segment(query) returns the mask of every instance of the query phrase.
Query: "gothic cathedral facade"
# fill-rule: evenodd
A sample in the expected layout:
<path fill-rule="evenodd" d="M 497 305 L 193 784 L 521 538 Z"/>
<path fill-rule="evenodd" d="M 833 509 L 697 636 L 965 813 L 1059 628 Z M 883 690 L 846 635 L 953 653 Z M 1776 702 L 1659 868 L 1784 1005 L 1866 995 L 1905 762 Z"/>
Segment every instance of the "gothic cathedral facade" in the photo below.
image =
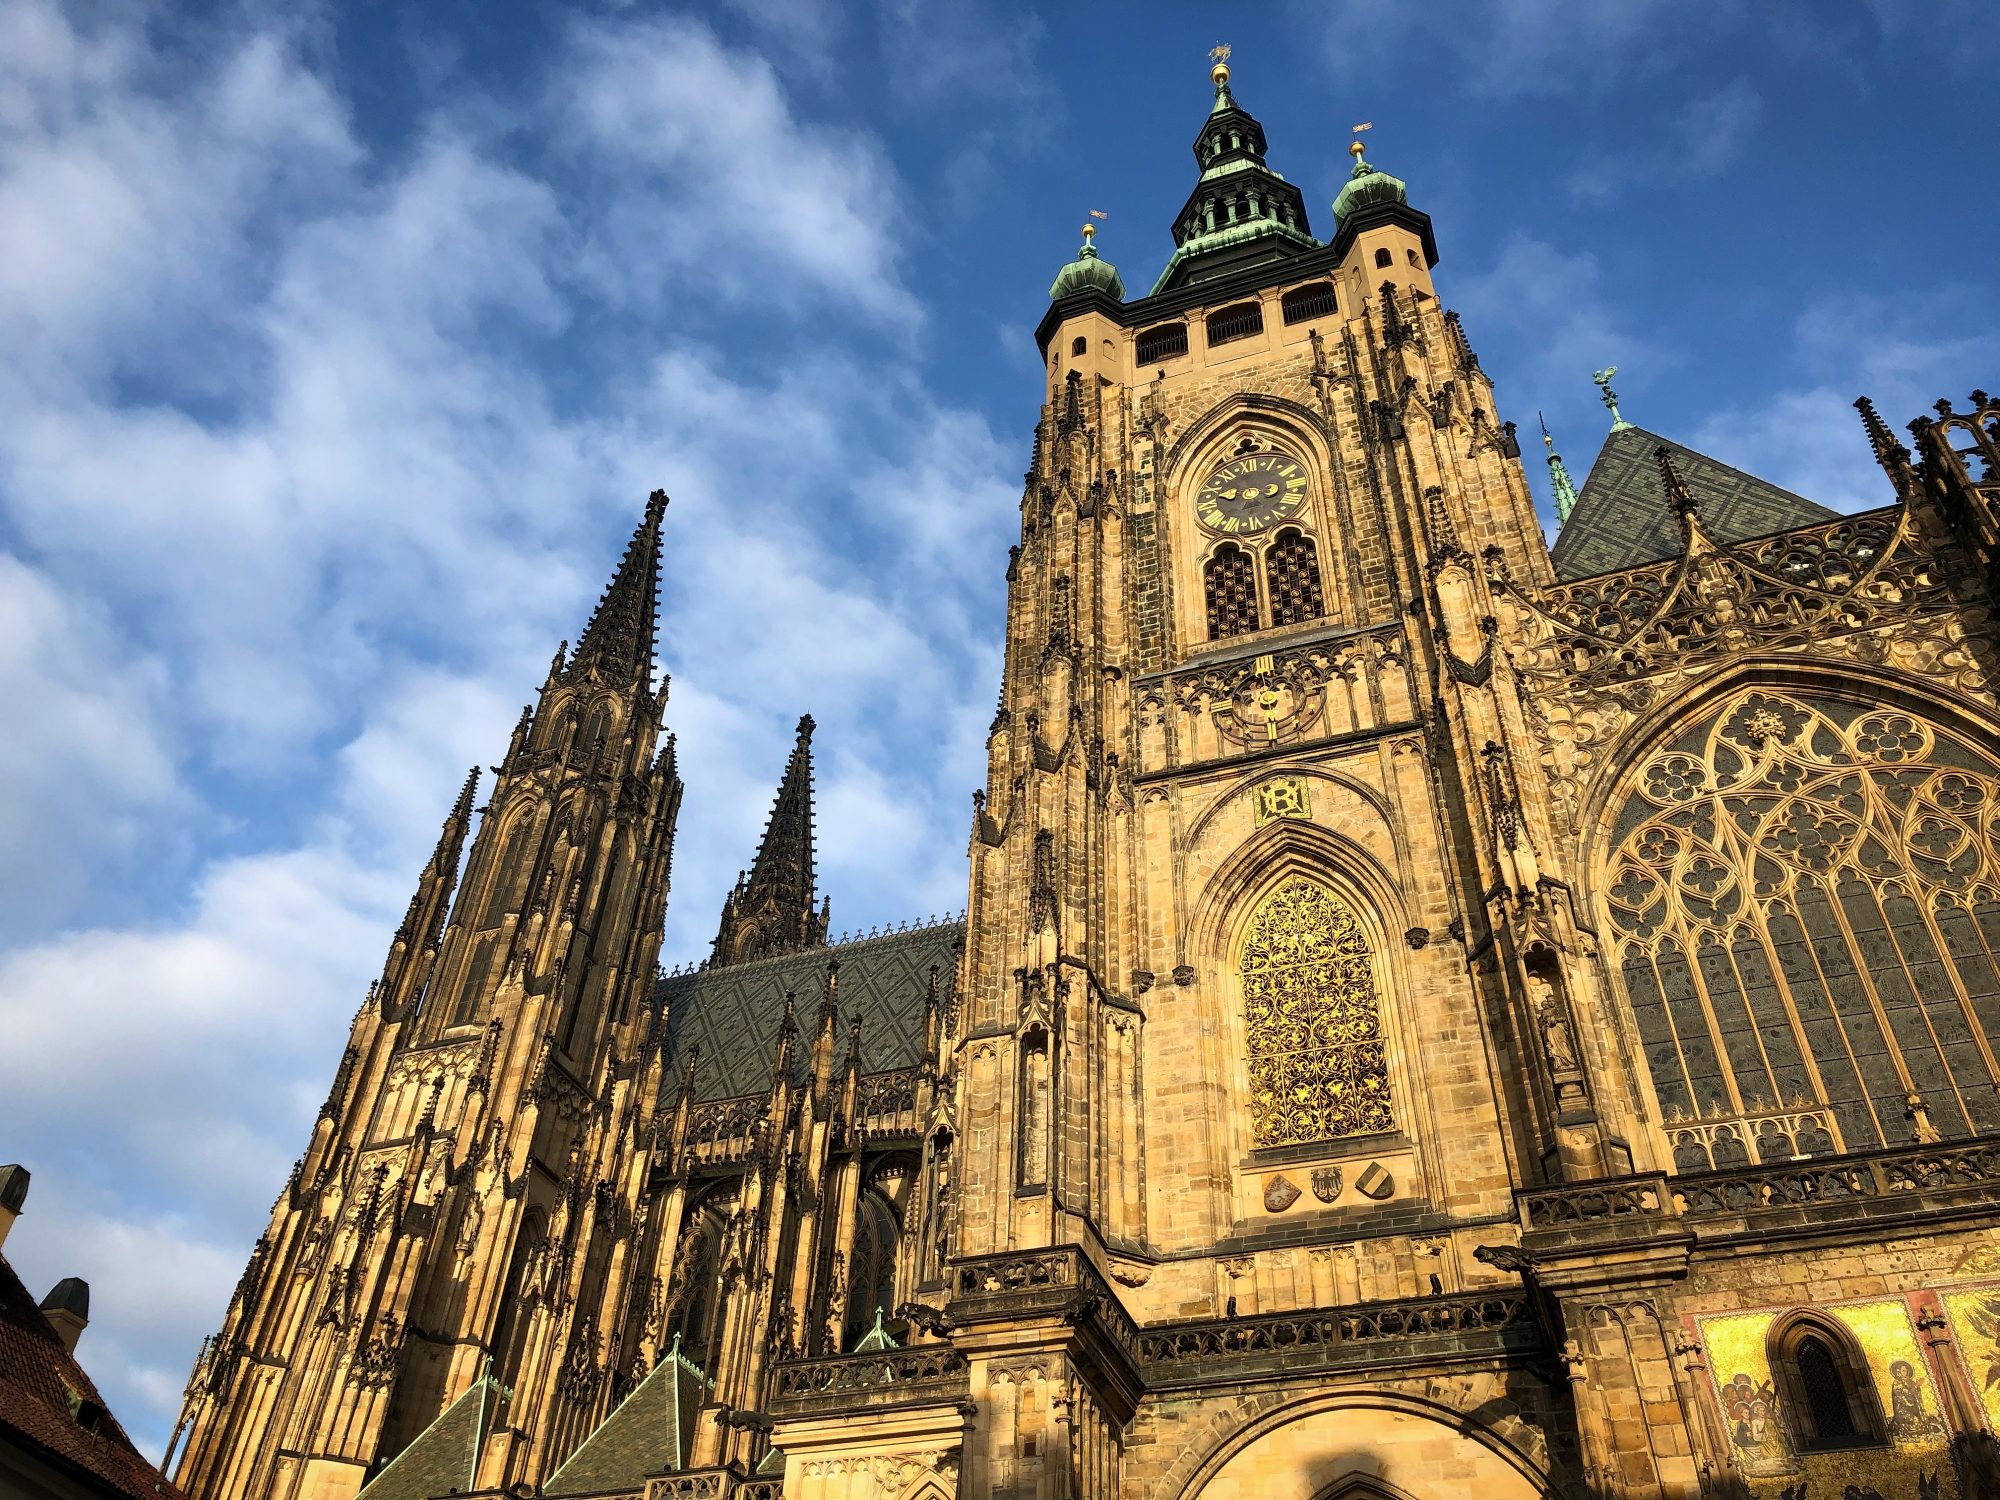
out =
<path fill-rule="evenodd" d="M 1171 261 L 1141 298 L 1087 242 L 1057 278 L 1038 336 L 1048 371 L 1008 572 L 1004 679 L 972 818 L 966 914 L 832 944 L 815 871 L 810 718 L 802 721 L 760 851 L 727 899 L 707 963 L 658 972 L 680 782 L 653 655 L 666 500 L 655 494 L 600 607 L 523 716 L 478 816 L 469 779 L 359 1016 L 318 1122 L 188 1386 L 176 1479 L 193 1500 L 421 1500 L 456 1494 L 772 1500 L 1430 1500 L 1434 1497 L 1998 1497 L 2000 1473 L 2000 678 L 1995 672 L 2000 402 L 1918 418 L 1909 448 L 1859 402 L 1885 481 L 1881 508 L 1841 516 L 1622 419 L 1579 492 L 1550 453 L 1563 534 L 1547 546 L 1514 434 L 1457 318 L 1439 302 L 1431 221 L 1359 151 L 1323 242 L 1220 67 Z"/>

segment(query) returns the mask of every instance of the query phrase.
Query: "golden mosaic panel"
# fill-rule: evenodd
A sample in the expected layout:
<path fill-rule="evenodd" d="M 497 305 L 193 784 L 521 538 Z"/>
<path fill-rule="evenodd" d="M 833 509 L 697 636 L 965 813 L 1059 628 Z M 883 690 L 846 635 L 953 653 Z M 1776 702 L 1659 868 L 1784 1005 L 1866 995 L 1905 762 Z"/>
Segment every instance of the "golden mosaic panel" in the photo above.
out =
<path fill-rule="evenodd" d="M 1269 1146 L 1305 1143 L 1391 1130 L 1394 1123 L 1370 952 L 1353 910 L 1331 892 L 1305 879 L 1294 879 L 1271 894 L 1252 918 L 1242 954 L 1242 970 L 1255 1144 Z"/>
<path fill-rule="evenodd" d="M 1969 1371 L 1989 1421 L 2000 1427 L 2000 1289 L 1985 1289 L 1945 1292 L 1942 1297 L 1953 1340 Z"/>
<path fill-rule="evenodd" d="M 1905 1302 L 1890 1299 L 1824 1308 L 1851 1331 L 1864 1354 L 1888 1428 L 1887 1444 L 1802 1454 L 1792 1448 L 1767 1357 L 1767 1337 L 1778 1312 L 1773 1310 L 1697 1318 L 1725 1428 L 1754 1497 L 1797 1500 L 1803 1494 L 1857 1500 L 1944 1500 L 1959 1494 L 1938 1397 Z"/>

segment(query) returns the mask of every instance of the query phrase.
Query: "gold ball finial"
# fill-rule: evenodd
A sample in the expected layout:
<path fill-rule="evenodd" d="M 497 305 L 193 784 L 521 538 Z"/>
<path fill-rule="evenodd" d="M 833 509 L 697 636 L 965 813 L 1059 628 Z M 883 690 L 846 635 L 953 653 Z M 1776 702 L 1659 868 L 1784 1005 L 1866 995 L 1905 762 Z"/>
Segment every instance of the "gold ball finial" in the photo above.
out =
<path fill-rule="evenodd" d="M 1081 228 L 1082 234 L 1086 245 L 1090 244 L 1098 231 L 1094 222 L 1086 221 Z"/>
<path fill-rule="evenodd" d="M 1357 159 L 1361 158 L 1364 154 L 1364 145 L 1358 138 L 1350 144 L 1349 150 L 1349 154 Z"/>
<path fill-rule="evenodd" d="M 1218 88 L 1225 86 L 1230 78 L 1230 70 L 1227 64 L 1218 62 L 1211 70 L 1211 81 Z"/>
<path fill-rule="evenodd" d="M 1210 74 L 1212 82 L 1219 91 L 1225 87 L 1230 77 L 1228 61 L 1233 49 L 1226 43 L 1218 43 L 1208 54 L 1213 65 Z"/>

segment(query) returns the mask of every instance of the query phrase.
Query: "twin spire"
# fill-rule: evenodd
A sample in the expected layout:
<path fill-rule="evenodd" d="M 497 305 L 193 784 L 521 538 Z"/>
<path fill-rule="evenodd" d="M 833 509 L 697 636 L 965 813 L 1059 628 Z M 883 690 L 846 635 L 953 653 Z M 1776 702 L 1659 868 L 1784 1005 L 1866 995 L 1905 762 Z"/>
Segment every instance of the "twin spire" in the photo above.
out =
<path fill-rule="evenodd" d="M 625 681 L 640 678 L 649 685 L 653 674 L 657 631 L 657 601 L 660 579 L 661 527 L 669 497 L 660 489 L 650 495 L 644 517 L 634 532 L 618 568 L 594 610 L 567 664 L 572 675 L 594 668 L 607 679 Z"/>
<path fill-rule="evenodd" d="M 816 724 L 809 714 L 799 720 L 794 744 L 753 865 L 739 880 L 725 903 L 710 963 L 719 966 L 825 944 L 831 903 L 816 899 L 811 738 Z"/>

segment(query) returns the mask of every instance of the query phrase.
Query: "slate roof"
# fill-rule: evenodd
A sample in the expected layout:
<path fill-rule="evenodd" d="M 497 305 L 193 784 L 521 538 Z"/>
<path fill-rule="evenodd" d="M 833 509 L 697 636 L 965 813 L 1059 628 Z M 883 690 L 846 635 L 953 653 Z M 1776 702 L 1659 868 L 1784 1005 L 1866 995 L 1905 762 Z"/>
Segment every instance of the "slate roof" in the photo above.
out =
<path fill-rule="evenodd" d="M 687 1461 L 696 1415 L 710 1383 L 698 1368 L 679 1354 L 677 1345 L 544 1483 L 543 1494 L 550 1497 L 626 1493 L 643 1488 L 646 1477 L 683 1468 Z"/>
<path fill-rule="evenodd" d="M 429 1500 L 468 1489 L 473 1472 L 481 1425 L 481 1408 L 493 1384 L 485 1378 L 476 1381 L 359 1492 L 355 1500 Z"/>
<path fill-rule="evenodd" d="M 0 1256 L 0 1442 L 21 1449 L 53 1467 L 76 1475 L 83 1486 L 107 1496 L 126 1496 L 141 1500 L 180 1500 L 181 1492 L 144 1458 L 109 1411 L 93 1382 L 63 1344 L 9 1263 Z"/>
<path fill-rule="evenodd" d="M 1680 552 L 1680 532 L 1665 495 L 1654 454 L 1661 445 L 1667 447 L 1699 507 L 1700 518 L 1709 535 L 1724 544 L 1832 520 L 1836 512 L 1635 425 L 1609 434 L 1579 493 L 1577 505 L 1550 551 L 1557 576 L 1567 581 L 1674 557 Z"/>
<path fill-rule="evenodd" d="M 920 1059 L 924 1005 L 932 966 L 938 967 L 941 999 L 950 995 L 964 923 L 949 921 L 738 964 L 669 975 L 659 990 L 668 1014 L 668 1087 L 676 1087 L 688 1049 L 699 1045 L 695 1095 L 704 1101 L 766 1092 L 787 991 L 791 991 L 803 1039 L 810 1029 L 824 993 L 829 959 L 839 960 L 837 1003 L 843 1026 L 857 1012 L 863 1017 L 863 1070 L 871 1072 L 912 1065 Z"/>

